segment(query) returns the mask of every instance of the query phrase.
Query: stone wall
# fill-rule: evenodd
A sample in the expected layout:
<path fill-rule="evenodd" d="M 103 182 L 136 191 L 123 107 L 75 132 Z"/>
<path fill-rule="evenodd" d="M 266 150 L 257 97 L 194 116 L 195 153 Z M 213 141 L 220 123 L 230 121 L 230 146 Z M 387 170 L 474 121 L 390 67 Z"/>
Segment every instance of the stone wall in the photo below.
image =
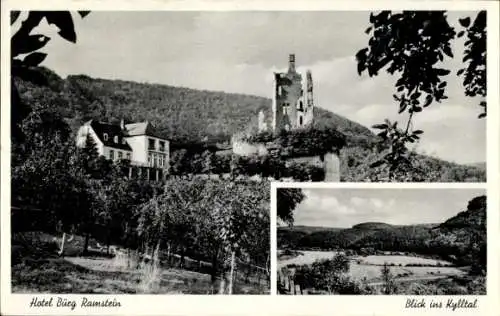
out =
<path fill-rule="evenodd" d="M 324 156 L 325 168 L 325 182 L 340 182 L 340 162 L 339 153 L 337 152 L 331 152 L 333 153 L 328 153 Z"/>
<path fill-rule="evenodd" d="M 239 140 L 233 139 L 232 145 L 233 147 L 233 153 L 237 155 L 243 156 L 247 156 L 256 155 L 263 156 L 268 154 L 268 151 L 265 145 L 266 144 L 251 144 L 242 140 Z"/>
<path fill-rule="evenodd" d="M 291 158 L 287 159 L 287 162 L 302 163 L 307 163 L 318 166 L 322 166 L 325 171 L 325 182 L 340 182 L 340 164 L 339 153 L 335 152 L 331 152 L 324 155 L 309 156 L 303 157 Z"/>
<path fill-rule="evenodd" d="M 339 152 L 330 152 L 323 155 L 318 155 L 287 158 L 286 163 L 307 163 L 325 168 L 325 182 L 340 182 L 340 163 Z M 265 144 L 260 143 L 256 144 L 251 144 L 245 141 L 233 139 L 233 153 L 242 156 L 248 156 L 255 155 L 264 156 L 270 153 Z"/>

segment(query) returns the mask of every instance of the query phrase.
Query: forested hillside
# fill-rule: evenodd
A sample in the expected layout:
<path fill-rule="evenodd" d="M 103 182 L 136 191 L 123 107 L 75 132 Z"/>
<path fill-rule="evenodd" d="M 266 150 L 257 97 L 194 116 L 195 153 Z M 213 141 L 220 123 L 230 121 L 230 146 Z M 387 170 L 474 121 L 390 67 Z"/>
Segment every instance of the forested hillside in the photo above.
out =
<path fill-rule="evenodd" d="M 52 111 L 63 117 L 74 131 L 85 121 L 91 119 L 118 123 L 122 119 L 129 121 L 148 120 L 155 126 L 159 134 L 171 139 L 174 148 L 183 144 L 225 142 L 229 141 L 233 134 L 241 131 L 256 130 L 258 112 L 263 110 L 270 119 L 271 99 L 248 95 L 209 91 L 203 91 L 164 85 L 115 80 L 94 79 L 84 75 L 68 76 L 65 80 L 47 68 L 42 68 L 40 81 L 47 81 L 46 84 L 37 85 L 14 78 L 23 102 L 32 107 L 50 107 Z M 378 159 L 379 155 L 375 150 L 377 138 L 369 129 L 346 118 L 320 108 L 315 108 L 314 123 L 317 127 L 327 127 L 334 128 L 346 136 L 347 145 L 341 153 L 341 180 L 354 182 L 365 181 L 389 181 L 387 166 L 372 167 L 371 164 Z M 431 157 L 414 154 L 410 157 L 412 167 L 401 171 L 391 180 L 404 181 L 417 181 L 474 182 L 485 181 L 487 172 L 482 168 L 455 164 Z"/>
<path fill-rule="evenodd" d="M 440 224 L 427 224 L 400 226 L 381 223 L 361 223 L 347 229 L 329 228 L 320 231 L 315 229 L 309 231 L 302 226 L 296 231 L 292 228 L 278 228 L 278 247 L 283 248 L 305 250 L 314 248 L 325 249 L 350 249 L 367 253 L 371 253 L 375 251 L 398 251 L 439 256 L 449 260 L 453 260 L 460 264 L 469 264 L 480 261 L 479 266 L 485 266 L 486 262 L 486 196 L 479 196 L 470 201 L 466 210 Z"/>
<path fill-rule="evenodd" d="M 160 134 L 176 141 L 191 141 L 200 140 L 206 136 L 212 139 L 229 139 L 231 135 L 242 130 L 257 127 L 257 114 L 262 110 L 270 117 L 271 100 L 263 97 L 212 91 L 204 91 L 164 85 L 132 82 L 128 81 L 96 79 L 83 75 L 69 76 L 64 80 L 49 69 L 43 69 L 49 80 L 49 87 L 36 86 L 30 83 L 18 81 L 21 96 L 29 105 L 32 101 L 49 102 L 59 109 L 62 115 L 70 121 L 72 127 L 76 128 L 83 122 L 92 118 L 116 123 L 123 118 L 129 121 L 149 120 L 157 129 Z M 338 115 L 318 108 L 315 114 L 318 124 L 324 126 L 333 126 L 347 135 L 359 138 L 360 136 L 373 137 L 369 129 Z"/>

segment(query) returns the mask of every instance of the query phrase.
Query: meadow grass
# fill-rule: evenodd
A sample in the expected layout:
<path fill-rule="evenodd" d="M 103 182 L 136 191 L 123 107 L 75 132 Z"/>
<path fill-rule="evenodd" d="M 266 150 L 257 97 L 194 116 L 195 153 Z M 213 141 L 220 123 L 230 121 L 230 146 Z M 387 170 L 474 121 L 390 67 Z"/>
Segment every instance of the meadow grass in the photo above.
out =
<path fill-rule="evenodd" d="M 154 267 L 150 264 L 137 264 L 137 258 L 123 254 L 112 257 L 84 257 L 75 255 L 60 257 L 56 255 L 58 247 L 49 234 L 30 234 L 15 235 L 12 239 L 12 268 L 11 273 L 12 293 L 74 293 L 85 294 L 89 293 L 104 294 L 216 294 L 218 289 L 219 281 L 212 282 L 210 275 L 181 269 L 161 267 Z M 234 294 L 261 294 L 270 292 L 267 285 L 263 283 L 258 284 L 251 279 L 249 283 L 241 282 L 235 282 Z M 81 248 L 69 243 L 68 248 L 69 252 L 81 253 Z M 79 237 L 73 240 L 80 242 Z"/>

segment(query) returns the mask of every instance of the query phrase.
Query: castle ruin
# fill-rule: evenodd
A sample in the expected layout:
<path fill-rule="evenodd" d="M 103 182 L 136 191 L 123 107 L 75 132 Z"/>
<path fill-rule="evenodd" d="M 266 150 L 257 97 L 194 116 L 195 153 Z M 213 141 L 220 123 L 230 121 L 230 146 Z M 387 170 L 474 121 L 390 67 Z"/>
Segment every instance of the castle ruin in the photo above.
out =
<path fill-rule="evenodd" d="M 272 99 L 272 131 L 277 132 L 284 130 L 292 130 L 306 127 L 312 124 L 314 103 L 313 94 L 313 84 L 311 72 L 308 70 L 304 76 L 296 70 L 294 53 L 289 55 L 288 71 L 274 74 L 273 90 Z M 267 130 L 264 113 L 261 111 L 259 114 L 259 131 L 263 131 Z"/>
<path fill-rule="evenodd" d="M 267 120 L 263 110 L 258 113 L 258 132 L 264 132 L 268 131 L 278 134 L 282 131 L 287 131 L 296 130 L 309 127 L 313 124 L 314 114 L 314 106 L 313 83 L 311 71 L 307 70 L 305 76 L 297 72 L 295 62 L 295 54 L 289 54 L 288 69 L 286 72 L 274 73 L 274 78 L 272 95 L 272 124 L 269 129 L 268 122 L 271 120 Z M 325 177 L 324 181 L 335 182 L 340 182 L 340 168 L 339 151 L 336 149 L 325 153 L 321 155 L 303 155 L 299 157 L 290 157 L 286 158 L 286 164 L 289 165 L 293 163 L 304 163 L 318 166 L 323 168 L 325 172 Z M 233 135 L 232 144 L 233 153 L 238 155 L 245 156 L 255 155 L 264 156 L 269 154 L 268 144 L 262 143 L 249 143 L 241 138 L 240 135 Z"/>

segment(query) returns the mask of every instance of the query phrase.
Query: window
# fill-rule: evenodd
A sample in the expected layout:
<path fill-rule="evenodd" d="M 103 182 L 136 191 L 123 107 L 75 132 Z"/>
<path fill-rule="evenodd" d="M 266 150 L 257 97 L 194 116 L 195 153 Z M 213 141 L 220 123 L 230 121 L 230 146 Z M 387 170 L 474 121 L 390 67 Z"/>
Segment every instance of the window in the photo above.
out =
<path fill-rule="evenodd" d="M 299 110 L 302 111 L 304 110 L 303 103 L 301 100 L 299 103 Z"/>
<path fill-rule="evenodd" d="M 118 143 L 119 141 L 118 136 L 114 136 L 114 143 Z"/>
<path fill-rule="evenodd" d="M 148 156 L 148 165 L 151 166 L 152 164 L 152 156 L 150 153 Z"/>
<path fill-rule="evenodd" d="M 148 149 L 150 150 L 154 150 L 155 148 L 155 140 L 153 139 L 148 139 Z"/>
<path fill-rule="evenodd" d="M 129 160 L 131 160 L 131 154 L 129 153 L 126 154 L 126 159 Z"/>
<path fill-rule="evenodd" d="M 120 150 L 118 153 L 118 158 L 119 160 L 123 159 L 123 154 Z"/>
<path fill-rule="evenodd" d="M 108 134 L 106 133 L 104 133 L 103 136 L 104 141 L 107 141 L 108 139 Z"/>
<path fill-rule="evenodd" d="M 303 118 L 301 115 L 299 118 L 299 126 L 302 126 L 303 122 Z"/>
<path fill-rule="evenodd" d="M 126 142 L 125 138 L 122 138 L 122 144 L 125 145 L 126 143 Z"/>
<path fill-rule="evenodd" d="M 164 141 L 160 141 L 159 144 L 159 150 L 161 151 L 165 151 L 165 143 Z"/>
<path fill-rule="evenodd" d="M 289 103 L 287 102 L 288 103 L 284 103 L 283 106 L 283 113 L 284 115 L 288 115 L 289 113 L 288 114 Z"/>
<path fill-rule="evenodd" d="M 114 155 L 114 150 L 110 150 L 109 153 L 110 159 L 113 160 L 114 160 L 115 156 Z"/>

